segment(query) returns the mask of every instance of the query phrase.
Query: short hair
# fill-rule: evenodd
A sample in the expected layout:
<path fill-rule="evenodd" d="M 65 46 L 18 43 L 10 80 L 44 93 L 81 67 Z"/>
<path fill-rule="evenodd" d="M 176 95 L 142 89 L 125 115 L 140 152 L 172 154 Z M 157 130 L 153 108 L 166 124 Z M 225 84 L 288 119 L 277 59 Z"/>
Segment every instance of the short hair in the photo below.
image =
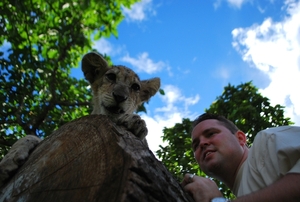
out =
<path fill-rule="evenodd" d="M 234 134 L 238 131 L 239 131 L 239 128 L 232 122 L 223 116 L 221 115 L 209 113 L 204 113 L 195 119 L 192 124 L 192 129 L 201 122 L 206 120 L 211 119 L 217 120 L 224 126 Z"/>

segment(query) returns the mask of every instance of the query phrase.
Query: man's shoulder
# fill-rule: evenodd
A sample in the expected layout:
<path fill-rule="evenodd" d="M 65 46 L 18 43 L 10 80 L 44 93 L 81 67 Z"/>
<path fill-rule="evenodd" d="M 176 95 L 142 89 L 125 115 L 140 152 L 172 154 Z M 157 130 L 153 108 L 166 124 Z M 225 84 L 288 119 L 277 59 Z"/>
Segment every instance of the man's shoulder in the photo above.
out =
<path fill-rule="evenodd" d="M 260 131 L 257 135 L 257 137 L 262 136 L 266 137 L 275 136 L 281 137 L 279 136 L 286 136 L 290 135 L 295 136 L 299 136 L 300 138 L 300 127 L 298 126 L 280 126 L 278 127 L 274 127 L 270 128 Z"/>
<path fill-rule="evenodd" d="M 278 127 L 274 127 L 263 130 L 259 132 L 256 136 L 252 146 L 256 146 L 256 149 L 262 145 L 267 146 L 276 145 L 277 148 L 281 148 L 281 146 L 290 145 L 294 145 L 298 146 L 300 143 L 300 127 L 298 126 L 282 126 Z"/>
<path fill-rule="evenodd" d="M 299 134 L 300 136 L 300 127 L 298 126 L 281 126 L 277 127 L 274 127 L 263 130 L 258 133 L 259 134 L 263 134 L 268 136 L 269 135 L 279 135 L 284 134 L 282 135 L 293 134 Z"/>

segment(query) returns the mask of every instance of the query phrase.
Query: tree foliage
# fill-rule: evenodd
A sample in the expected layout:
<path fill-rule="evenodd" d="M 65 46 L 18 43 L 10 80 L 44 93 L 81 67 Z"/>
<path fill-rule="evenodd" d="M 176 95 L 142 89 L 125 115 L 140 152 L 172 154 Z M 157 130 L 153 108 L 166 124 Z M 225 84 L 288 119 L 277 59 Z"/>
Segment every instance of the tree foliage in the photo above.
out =
<path fill-rule="evenodd" d="M 284 118 L 284 107 L 280 105 L 271 106 L 269 99 L 261 95 L 256 87 L 250 81 L 236 86 L 229 85 L 225 87 L 222 95 L 217 97 L 215 102 L 212 103 L 208 109 L 205 109 L 205 112 L 216 113 L 223 115 L 235 123 L 238 127 L 240 129 L 246 133 L 248 138 L 248 144 L 251 145 L 256 134 L 261 130 L 271 127 L 293 124 L 292 123 L 289 118 Z M 164 128 L 163 133 L 163 141 L 167 141 L 167 146 L 160 146 L 160 150 L 157 151 L 158 156 L 169 170 L 172 173 L 181 181 L 184 174 L 187 173 L 193 173 L 205 177 L 207 176 L 200 170 L 198 165 L 194 158 L 191 146 L 191 125 L 192 121 L 188 119 L 183 119 L 182 123 L 177 123 L 173 128 Z M 233 196 L 229 189 L 223 184 L 217 181 L 216 182 L 225 196 L 232 198 Z"/>
<path fill-rule="evenodd" d="M 89 106 L 91 95 L 87 88 L 88 84 L 83 80 L 79 80 L 70 76 L 71 68 L 78 66 L 83 54 L 91 50 L 93 40 L 112 35 L 117 36 L 117 27 L 123 18 L 122 11 L 122 5 L 129 8 L 136 0 L 60 0 L 55 1 L 45 0 L 25 0 L 21 1 L 3 0 L 0 3 L 0 81 L 1 85 L 0 92 L 1 113 L 0 118 L 0 157 L 4 155 L 8 148 L 19 138 L 27 134 L 35 134 L 41 137 L 46 136 L 63 124 L 75 118 L 88 114 L 90 110 Z"/>

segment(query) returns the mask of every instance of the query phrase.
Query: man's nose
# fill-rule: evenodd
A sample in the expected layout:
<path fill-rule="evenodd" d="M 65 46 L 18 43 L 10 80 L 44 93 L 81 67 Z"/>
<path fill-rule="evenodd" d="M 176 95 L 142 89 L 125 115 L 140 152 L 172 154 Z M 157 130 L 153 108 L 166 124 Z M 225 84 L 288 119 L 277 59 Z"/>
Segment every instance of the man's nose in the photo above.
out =
<path fill-rule="evenodd" d="M 202 137 L 200 139 L 200 147 L 202 148 L 207 146 L 210 145 L 210 142 L 208 138 Z"/>

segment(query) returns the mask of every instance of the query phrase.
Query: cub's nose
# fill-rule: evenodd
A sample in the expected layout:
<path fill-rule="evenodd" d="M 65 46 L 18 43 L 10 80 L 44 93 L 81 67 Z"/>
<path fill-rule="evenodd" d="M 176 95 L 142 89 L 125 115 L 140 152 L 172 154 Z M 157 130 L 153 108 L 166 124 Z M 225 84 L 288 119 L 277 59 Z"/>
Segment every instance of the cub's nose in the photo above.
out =
<path fill-rule="evenodd" d="M 126 95 L 118 94 L 114 92 L 113 95 L 114 98 L 117 103 L 120 103 L 126 100 L 127 100 L 128 97 Z"/>

